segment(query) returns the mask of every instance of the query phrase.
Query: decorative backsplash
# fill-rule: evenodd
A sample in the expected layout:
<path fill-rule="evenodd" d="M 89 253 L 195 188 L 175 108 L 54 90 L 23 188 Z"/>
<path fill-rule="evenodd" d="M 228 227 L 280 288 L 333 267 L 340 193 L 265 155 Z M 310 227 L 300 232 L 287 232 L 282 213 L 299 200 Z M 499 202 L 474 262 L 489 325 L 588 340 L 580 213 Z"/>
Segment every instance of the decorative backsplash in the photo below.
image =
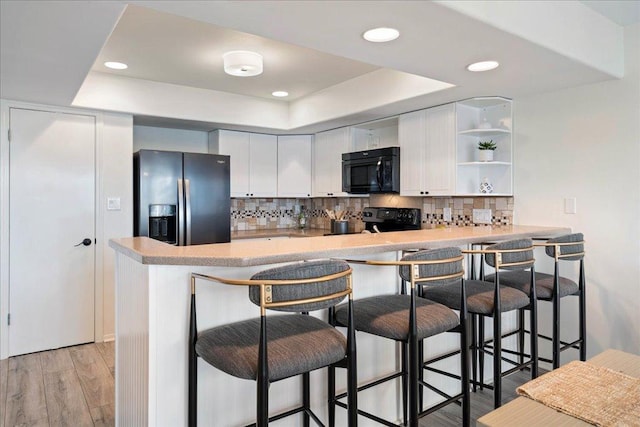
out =
<path fill-rule="evenodd" d="M 386 207 L 410 207 L 422 209 L 422 228 L 431 228 L 442 226 L 472 226 L 472 209 L 491 209 L 493 225 L 507 225 L 513 222 L 514 199 L 510 197 L 404 197 L 396 195 L 372 195 L 368 197 L 297 199 L 231 199 L 231 219 L 232 231 L 275 229 L 282 228 L 298 228 L 300 207 L 304 210 L 307 227 L 330 230 L 330 218 L 325 210 L 344 211 L 344 219 L 349 220 L 349 232 L 360 232 L 364 227 L 362 220 L 362 209 L 369 206 Z M 452 222 L 444 222 L 443 212 L 447 206 L 452 209 Z"/>

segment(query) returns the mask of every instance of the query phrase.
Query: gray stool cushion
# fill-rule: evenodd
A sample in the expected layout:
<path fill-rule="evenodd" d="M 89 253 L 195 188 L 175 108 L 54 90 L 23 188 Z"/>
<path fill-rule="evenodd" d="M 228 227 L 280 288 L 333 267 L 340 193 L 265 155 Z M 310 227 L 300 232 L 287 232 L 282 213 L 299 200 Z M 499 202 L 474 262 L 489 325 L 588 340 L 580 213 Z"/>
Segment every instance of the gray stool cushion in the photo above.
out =
<path fill-rule="evenodd" d="M 357 330 L 399 341 L 407 341 L 409 333 L 409 317 L 410 295 L 381 295 L 372 297 L 364 298 L 353 301 L 354 326 Z M 450 330 L 459 324 L 459 320 L 457 314 L 443 305 L 420 298 L 416 298 L 417 336 L 418 340 Z M 335 315 L 337 321 L 343 325 L 347 325 L 348 306 L 344 304 L 337 307 Z M 460 288 L 459 280 L 456 286 Z"/>
<path fill-rule="evenodd" d="M 494 284 L 486 281 L 469 280 L 465 280 L 465 284 L 467 297 L 467 307 L 469 312 L 478 314 L 489 315 L 493 314 L 494 300 Z M 425 287 L 423 291 L 423 296 L 428 299 L 435 301 L 457 310 L 460 309 L 460 285 L 446 285 L 437 287 L 429 288 Z M 500 285 L 500 290 L 501 312 L 506 312 L 525 307 L 529 304 L 529 297 L 524 293 L 516 289 Z"/>
<path fill-rule="evenodd" d="M 530 271 L 507 271 L 500 273 L 500 284 L 517 289 L 529 295 L 530 291 Z M 537 299 L 546 300 L 551 300 L 553 295 L 553 275 L 535 272 L 536 294 Z M 579 289 L 577 284 L 573 281 L 563 277 L 559 277 L 559 296 L 560 298 L 577 293 Z M 495 275 L 493 274 L 484 278 L 488 281 L 495 282 Z"/>
<path fill-rule="evenodd" d="M 267 316 L 268 358 L 269 381 L 276 381 L 329 365 L 344 359 L 346 352 L 346 339 L 342 333 L 320 319 L 308 315 L 292 314 Z M 236 377 L 255 380 L 257 376 L 259 335 L 260 331 L 260 319 L 256 318 L 217 327 L 200 332 L 196 344 L 196 351 L 199 356 L 210 364 L 223 371 Z"/>

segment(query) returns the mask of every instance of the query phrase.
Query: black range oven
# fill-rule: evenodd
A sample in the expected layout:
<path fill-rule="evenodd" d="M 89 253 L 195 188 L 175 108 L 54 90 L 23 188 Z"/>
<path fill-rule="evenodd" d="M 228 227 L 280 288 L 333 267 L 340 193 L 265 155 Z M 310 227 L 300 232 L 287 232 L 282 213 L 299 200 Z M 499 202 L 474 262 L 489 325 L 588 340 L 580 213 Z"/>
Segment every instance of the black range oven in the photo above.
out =
<path fill-rule="evenodd" d="M 371 232 L 397 231 L 414 230 L 421 230 L 421 210 L 416 208 L 393 208 L 371 207 L 365 207 L 362 212 L 365 229 Z"/>

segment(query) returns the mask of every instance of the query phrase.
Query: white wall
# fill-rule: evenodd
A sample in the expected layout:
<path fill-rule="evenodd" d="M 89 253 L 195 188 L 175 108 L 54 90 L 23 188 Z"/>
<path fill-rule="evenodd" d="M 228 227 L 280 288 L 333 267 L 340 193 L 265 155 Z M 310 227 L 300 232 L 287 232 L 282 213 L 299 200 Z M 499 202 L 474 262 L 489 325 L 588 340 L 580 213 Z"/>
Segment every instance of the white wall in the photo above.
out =
<path fill-rule="evenodd" d="M 621 79 L 516 99 L 515 108 L 516 149 L 515 154 L 515 222 L 519 224 L 563 225 L 584 233 L 586 242 L 587 314 L 588 358 L 609 347 L 640 354 L 640 57 L 640 24 L 625 27 L 625 76 Z M 573 338 L 577 329 L 576 298 L 566 298 L 562 327 L 564 337 Z M 564 200 L 568 197 L 577 197 L 577 214 L 564 214 Z M 549 303 L 542 303 L 540 318 L 543 324 L 550 325 Z M 563 357 L 577 358 L 575 352 Z M 568 274 L 575 273 L 569 268 L 564 270 Z"/>
<path fill-rule="evenodd" d="M 149 149 L 198 153 L 208 153 L 208 132 L 166 128 L 142 126 L 133 126 L 133 152 L 137 151 L 141 149 Z"/>
<path fill-rule="evenodd" d="M 97 272 L 102 279 L 103 338 L 108 340 L 115 337 L 115 252 L 107 245 L 110 238 L 133 236 L 133 166 L 132 162 L 133 132 L 133 119 L 131 115 L 104 113 L 102 129 L 98 128 L 98 135 L 102 137 L 100 163 L 98 171 L 100 184 L 98 192 L 99 201 L 97 238 L 103 243 L 100 247 L 102 251 L 102 271 Z M 106 210 L 107 198 L 120 197 L 121 209 L 116 211 Z"/>

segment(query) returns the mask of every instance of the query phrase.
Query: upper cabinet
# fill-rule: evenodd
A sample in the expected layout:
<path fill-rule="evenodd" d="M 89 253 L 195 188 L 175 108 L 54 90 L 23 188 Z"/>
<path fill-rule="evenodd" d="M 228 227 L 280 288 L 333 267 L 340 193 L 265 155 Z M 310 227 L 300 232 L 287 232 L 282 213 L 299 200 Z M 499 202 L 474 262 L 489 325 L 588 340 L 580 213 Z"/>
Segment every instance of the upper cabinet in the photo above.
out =
<path fill-rule="evenodd" d="M 488 196 L 509 196 L 513 195 L 512 162 L 513 153 L 512 122 L 512 100 L 500 97 L 483 97 L 470 99 L 458 102 L 456 106 L 457 114 L 457 152 L 456 161 L 457 175 L 456 194 L 461 195 Z M 490 159 L 486 158 L 478 147 L 481 142 L 496 144 Z"/>
<path fill-rule="evenodd" d="M 316 134 L 313 146 L 313 196 L 318 197 L 345 197 L 350 195 L 342 191 L 342 154 L 351 151 L 351 128 L 345 127 Z"/>
<path fill-rule="evenodd" d="M 276 197 L 278 189 L 278 137 L 271 135 L 222 130 L 217 130 L 209 133 L 209 152 L 223 154 L 231 156 L 230 166 L 231 172 L 231 197 Z"/>
<path fill-rule="evenodd" d="M 442 106 L 427 109 L 401 115 L 399 119 L 398 133 L 399 137 L 401 162 L 401 196 L 432 196 L 451 195 L 455 194 L 456 170 L 456 161 L 455 104 L 447 104 Z"/>
<path fill-rule="evenodd" d="M 289 135 L 281 136 L 222 130 L 209 132 L 209 152 L 231 155 L 231 197 L 237 197 L 346 197 L 351 195 L 342 191 L 342 153 L 394 146 L 400 146 L 401 166 L 401 196 L 513 196 L 513 173 L 512 100 L 500 97 L 483 97 L 469 99 L 400 115 L 395 117 L 319 133 L 314 137 L 310 135 Z M 490 150 L 491 158 L 487 158 L 479 148 L 480 142 L 495 145 L 495 150 Z"/>
<path fill-rule="evenodd" d="M 386 147 L 399 146 L 398 137 L 398 117 L 394 117 L 351 126 L 351 148 L 347 151 L 352 152 L 362 151 Z"/>
<path fill-rule="evenodd" d="M 277 193 L 278 197 L 289 197 L 302 198 L 311 196 L 312 181 L 311 176 L 312 166 L 312 135 L 291 135 L 289 136 L 277 136 L 277 143 L 278 147 L 277 154 Z"/>

